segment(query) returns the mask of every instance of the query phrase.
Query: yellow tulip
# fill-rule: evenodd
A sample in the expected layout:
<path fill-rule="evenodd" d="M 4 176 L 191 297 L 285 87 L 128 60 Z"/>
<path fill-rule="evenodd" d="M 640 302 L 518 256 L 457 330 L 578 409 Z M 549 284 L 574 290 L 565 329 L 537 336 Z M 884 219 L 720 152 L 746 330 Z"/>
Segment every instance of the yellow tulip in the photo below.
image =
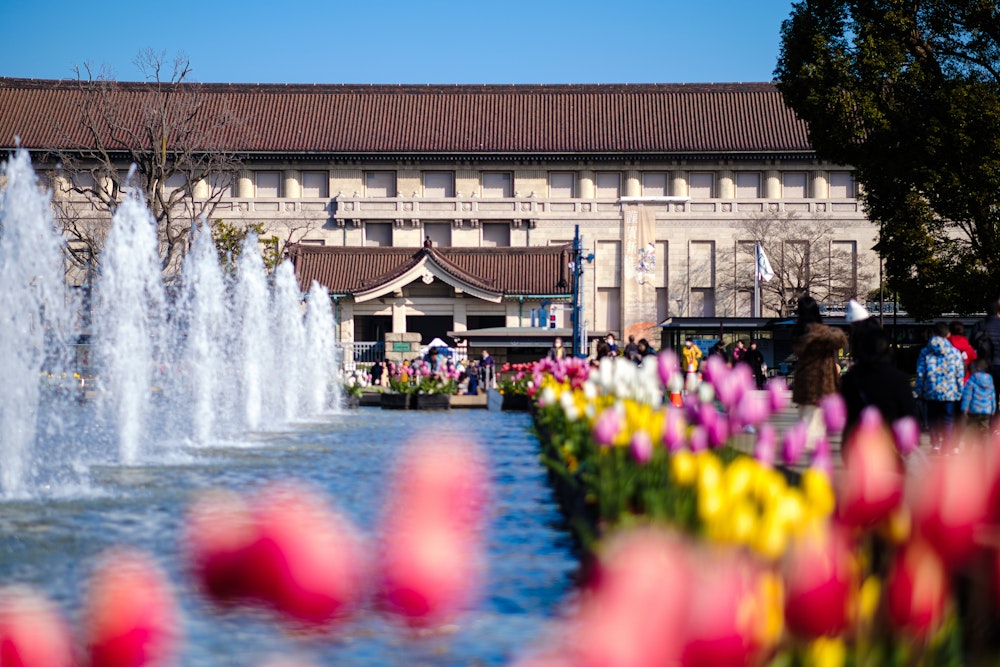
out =
<path fill-rule="evenodd" d="M 830 516 L 834 512 L 836 500 L 832 484 L 827 474 L 811 467 L 802 474 L 800 485 L 811 511 L 816 515 L 822 517 Z"/>
<path fill-rule="evenodd" d="M 695 455 L 687 450 L 680 450 L 671 456 L 670 461 L 671 475 L 674 481 L 677 485 L 685 487 L 693 485 L 697 478 L 698 468 Z"/>
<path fill-rule="evenodd" d="M 758 530 L 750 545 L 759 555 L 769 560 L 777 560 L 785 553 L 788 543 L 788 534 L 783 520 L 776 516 L 775 511 L 769 511 L 764 514 L 758 525 Z"/>
<path fill-rule="evenodd" d="M 814 667 L 841 667 L 846 664 L 847 654 L 847 649 L 842 639 L 835 637 L 822 637 L 815 640 L 808 645 L 808 651 L 807 664 Z"/>

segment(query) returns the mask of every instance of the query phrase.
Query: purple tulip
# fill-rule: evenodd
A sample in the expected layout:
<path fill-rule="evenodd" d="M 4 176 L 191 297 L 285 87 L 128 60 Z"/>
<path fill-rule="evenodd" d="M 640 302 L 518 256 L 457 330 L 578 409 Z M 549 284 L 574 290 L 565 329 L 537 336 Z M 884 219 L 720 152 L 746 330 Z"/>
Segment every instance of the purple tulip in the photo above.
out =
<path fill-rule="evenodd" d="M 859 419 L 859 427 L 867 429 L 877 429 L 884 423 L 880 412 L 875 406 L 868 406 L 863 408 Z"/>
<path fill-rule="evenodd" d="M 781 376 L 777 376 L 770 379 L 767 384 L 767 389 L 771 404 L 772 412 L 778 412 L 785 409 L 790 403 L 790 395 L 786 379 Z"/>
<path fill-rule="evenodd" d="M 918 422 L 913 416 L 905 416 L 895 421 L 892 426 L 892 431 L 898 447 L 903 456 L 907 456 L 917 449 L 919 445 L 920 431 Z"/>
<path fill-rule="evenodd" d="M 701 426 L 696 426 L 691 429 L 690 440 L 690 450 L 695 453 L 707 450 L 709 444 L 708 439 L 708 435 L 705 428 Z"/>
<path fill-rule="evenodd" d="M 647 463 L 651 460 L 653 453 L 653 446 L 648 433 L 644 430 L 640 429 L 635 432 L 631 440 L 630 446 L 632 454 L 636 461 L 643 464 Z"/>
<path fill-rule="evenodd" d="M 769 423 L 763 423 L 758 432 L 757 442 L 755 443 L 754 456 L 757 461 L 765 465 L 769 466 L 773 465 L 776 451 L 776 432 L 773 425 Z"/>
<path fill-rule="evenodd" d="M 816 446 L 811 463 L 811 467 L 824 472 L 828 477 L 832 478 L 833 470 L 833 464 L 830 443 L 825 436 L 819 438 L 816 442 Z"/>
<path fill-rule="evenodd" d="M 720 414 L 716 413 L 716 418 L 704 426 L 708 436 L 709 443 L 713 448 L 722 446 L 727 441 L 729 434 L 728 421 L 721 416 Z"/>
<path fill-rule="evenodd" d="M 789 465 L 794 465 L 798 463 L 806 447 L 808 424 L 803 421 L 798 421 L 786 431 L 782 444 L 782 457 L 785 463 Z"/>
<path fill-rule="evenodd" d="M 847 411 L 846 404 L 843 398 L 840 394 L 834 393 L 823 396 L 819 402 L 819 406 L 822 410 L 827 433 L 838 433 L 842 432 L 846 424 L 847 418 Z"/>
<path fill-rule="evenodd" d="M 667 407 L 664 422 L 663 441 L 665 445 L 671 453 L 678 451 L 685 443 L 685 431 L 687 426 L 687 422 L 682 411 L 678 408 L 672 407 Z"/>
<path fill-rule="evenodd" d="M 598 417 L 593 427 L 593 436 L 596 442 L 602 446 L 608 446 L 612 445 L 622 426 L 622 420 L 621 416 L 616 408 L 612 406 L 601 413 Z"/>
<path fill-rule="evenodd" d="M 703 380 L 710 383 L 717 384 L 723 380 L 730 372 L 728 367 L 725 362 L 720 356 L 713 355 L 708 357 L 703 366 L 702 371 Z"/>
<path fill-rule="evenodd" d="M 658 375 L 663 386 L 667 387 L 671 377 L 676 374 L 680 373 L 680 368 L 678 358 L 676 354 L 673 350 L 667 349 L 658 354 L 657 363 Z"/>

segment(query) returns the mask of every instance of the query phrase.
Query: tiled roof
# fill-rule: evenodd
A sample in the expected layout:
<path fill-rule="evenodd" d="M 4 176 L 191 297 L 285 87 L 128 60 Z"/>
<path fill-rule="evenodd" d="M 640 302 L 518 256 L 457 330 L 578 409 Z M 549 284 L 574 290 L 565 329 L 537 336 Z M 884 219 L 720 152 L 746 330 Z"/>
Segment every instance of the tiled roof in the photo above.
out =
<path fill-rule="evenodd" d="M 413 154 L 662 154 L 811 152 L 805 123 L 797 119 L 772 83 L 731 83 L 727 84 L 546 85 L 339 85 L 181 84 L 181 91 L 197 92 L 207 115 L 232 114 L 236 121 L 225 130 L 214 132 L 218 149 L 254 153 L 313 153 L 332 155 Z M 12 147 L 16 135 L 28 150 L 78 147 L 88 142 L 78 113 L 86 95 L 76 81 L 0 78 L 0 146 Z M 133 123 L 157 93 L 149 83 L 117 83 L 112 100 Z"/>
<path fill-rule="evenodd" d="M 571 295 L 571 287 L 567 264 L 570 258 L 570 246 L 473 248 L 333 247 L 306 245 L 290 245 L 289 256 L 295 267 L 300 286 L 305 289 L 315 281 L 326 287 L 333 294 L 352 294 L 373 289 L 403 275 L 428 255 L 439 266 L 458 280 L 484 290 L 510 296 L 525 295 Z"/>

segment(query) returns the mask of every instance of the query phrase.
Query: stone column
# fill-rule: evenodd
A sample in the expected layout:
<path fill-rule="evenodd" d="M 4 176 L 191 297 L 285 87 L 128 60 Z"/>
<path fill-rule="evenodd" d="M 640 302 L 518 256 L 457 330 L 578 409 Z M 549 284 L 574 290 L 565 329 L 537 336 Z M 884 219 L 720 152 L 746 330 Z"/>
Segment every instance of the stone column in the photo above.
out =
<path fill-rule="evenodd" d="M 208 180 L 203 178 L 196 181 L 192 188 L 192 195 L 197 200 L 202 200 L 207 199 L 210 195 L 210 190 Z"/>
<path fill-rule="evenodd" d="M 296 199 L 301 198 L 301 179 L 299 170 L 284 170 L 283 175 L 283 180 L 281 196 L 285 198 L 291 198 Z"/>
<path fill-rule="evenodd" d="M 593 170 L 582 170 L 579 175 L 579 187 L 578 198 L 594 200 L 596 189 L 595 189 L 594 174 Z"/>
<path fill-rule="evenodd" d="M 807 195 L 817 199 L 829 199 L 829 184 L 826 172 L 821 170 L 811 171 L 810 180 L 810 191 Z"/>
<path fill-rule="evenodd" d="M 627 170 L 625 173 L 625 196 L 641 196 L 641 178 L 638 170 Z"/>
<path fill-rule="evenodd" d="M 237 189 L 236 194 L 237 198 L 253 198 L 254 194 L 254 173 L 250 170 L 240 170 L 237 179 Z"/>
<path fill-rule="evenodd" d="M 776 170 L 769 170 L 765 172 L 764 197 L 768 199 L 781 199 L 781 174 Z"/>
<path fill-rule="evenodd" d="M 724 169 L 718 172 L 718 188 L 717 197 L 723 199 L 735 199 L 735 183 L 733 171 Z"/>
<path fill-rule="evenodd" d="M 671 189 L 670 194 L 673 196 L 689 196 L 688 172 L 682 170 L 672 171 L 671 182 Z"/>
<path fill-rule="evenodd" d="M 403 333 L 407 332 L 406 323 L 407 307 L 404 300 L 400 298 L 401 299 L 395 299 L 392 304 L 392 333 Z"/>
<path fill-rule="evenodd" d="M 467 331 L 467 310 L 465 301 L 461 298 L 457 298 L 454 300 L 453 311 L 453 330 L 456 332 L 462 332 Z"/>
<path fill-rule="evenodd" d="M 339 299 L 334 305 L 334 314 L 337 319 L 339 330 L 338 340 L 342 342 L 351 342 L 355 341 L 354 302 L 346 299 Z"/>

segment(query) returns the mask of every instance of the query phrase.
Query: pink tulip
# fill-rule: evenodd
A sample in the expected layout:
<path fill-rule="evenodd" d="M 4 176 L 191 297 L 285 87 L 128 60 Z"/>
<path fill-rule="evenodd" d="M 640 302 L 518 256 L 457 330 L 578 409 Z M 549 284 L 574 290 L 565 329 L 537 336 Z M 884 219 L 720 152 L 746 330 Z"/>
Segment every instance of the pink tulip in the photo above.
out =
<path fill-rule="evenodd" d="M 832 479 L 834 468 L 829 440 L 825 436 L 818 438 L 810 467 L 826 473 L 827 477 Z"/>
<path fill-rule="evenodd" d="M 717 386 L 730 374 L 730 370 L 721 357 L 716 355 L 710 355 L 704 363 L 702 369 L 702 376 L 704 381 L 711 383 Z"/>
<path fill-rule="evenodd" d="M 675 407 L 668 407 L 666 410 L 666 416 L 664 420 L 663 441 L 665 445 L 671 453 L 675 452 L 681 448 L 685 443 L 685 432 L 687 425 L 686 420 L 682 411 Z"/>
<path fill-rule="evenodd" d="M 162 572 L 145 554 L 133 551 L 113 550 L 104 554 L 90 579 L 83 612 L 84 641 L 90 667 L 138 667 L 173 663 L 179 633 L 178 611 L 171 588 Z"/>
<path fill-rule="evenodd" d="M 719 665 L 758 665 L 764 654 L 772 649 L 777 637 L 769 636 L 766 627 L 769 617 L 769 605 L 780 605 L 780 599 L 769 599 L 769 593 L 777 597 L 777 586 L 770 589 L 763 584 L 766 572 L 744 554 L 736 552 L 721 552 L 702 555 L 697 561 L 697 567 L 691 585 L 692 594 L 685 621 L 687 638 L 680 663 L 684 667 L 715 667 Z"/>
<path fill-rule="evenodd" d="M 598 417 L 593 427 L 593 437 L 598 444 L 604 446 L 611 446 L 622 427 L 622 418 L 616 407 L 612 406 L 603 411 Z"/>
<path fill-rule="evenodd" d="M 651 459 L 653 455 L 653 446 L 649 434 L 644 430 L 640 429 L 635 432 L 631 440 L 630 446 L 632 454 L 636 461 L 643 464 L 648 463 Z"/>
<path fill-rule="evenodd" d="M 247 566 L 246 552 L 258 539 L 259 533 L 248 504 L 239 494 L 229 491 L 214 491 L 200 496 L 193 504 L 186 517 L 184 532 L 183 552 L 190 572 L 204 593 L 219 602 L 228 602 L 240 599 L 248 599 L 257 596 L 257 579 Z"/>
<path fill-rule="evenodd" d="M 380 531 L 381 545 L 379 576 L 380 601 L 384 609 L 414 625 L 437 624 L 455 614 L 467 604 L 478 587 L 481 570 L 482 530 L 487 479 L 476 447 L 470 443 L 438 438 L 429 434 L 428 440 L 411 444 L 396 471 Z"/>
<path fill-rule="evenodd" d="M 690 451 L 695 452 L 695 453 L 707 450 L 709 446 L 709 438 L 706 429 L 702 426 L 696 426 L 691 429 L 689 445 Z"/>
<path fill-rule="evenodd" d="M 808 425 L 803 421 L 798 421 L 787 430 L 782 441 L 782 457 L 784 462 L 789 465 L 797 465 L 805 450 L 806 445 Z"/>
<path fill-rule="evenodd" d="M 783 376 L 776 376 L 767 381 L 767 390 L 771 405 L 772 412 L 779 412 L 785 409 L 790 403 L 790 393 L 788 388 L 787 381 Z"/>
<path fill-rule="evenodd" d="M 670 378 L 680 372 L 680 368 L 678 358 L 675 352 L 669 349 L 665 349 L 658 355 L 657 362 L 657 369 L 661 384 L 665 387 L 669 384 Z"/>
<path fill-rule="evenodd" d="M 948 567 L 954 569 L 968 564 L 979 550 L 974 537 L 988 524 L 990 509 L 990 473 L 986 450 L 980 447 L 968 447 L 958 455 L 933 458 L 914 478 L 908 498 L 915 526 L 923 538 L 932 546 Z"/>
<path fill-rule="evenodd" d="M 571 621 L 567 641 L 571 663 L 583 667 L 659 667 L 676 663 L 682 647 L 683 632 L 691 588 L 690 562 L 679 539 L 657 529 L 638 529 L 612 538 L 603 550 L 592 591 L 583 600 L 577 617 Z"/>
<path fill-rule="evenodd" d="M 0 589 L 0 665 L 16 667 L 70 667 L 75 664 L 73 653 L 73 642 L 69 627 L 52 602 L 36 591 L 20 586 Z"/>
<path fill-rule="evenodd" d="M 728 421 L 725 419 L 712 406 L 712 411 L 715 415 L 715 418 L 711 420 L 705 426 L 710 446 L 714 448 L 720 447 L 726 443 L 729 435 Z"/>
<path fill-rule="evenodd" d="M 903 456 L 908 456 L 915 451 L 919 446 L 920 430 L 917 420 L 911 416 L 905 416 L 895 421 L 892 426 L 892 430 L 898 447 Z"/>
<path fill-rule="evenodd" d="M 335 512 L 320 494 L 289 483 L 279 483 L 265 488 L 253 502 L 253 515 L 258 536 L 254 544 L 246 550 L 244 565 L 256 582 L 262 599 L 289 620 L 310 625 L 320 625 L 344 618 L 358 608 L 368 591 L 368 581 L 362 544 L 356 530 L 346 519 Z"/>
<path fill-rule="evenodd" d="M 749 425 L 758 425 L 765 421 L 770 415 L 771 409 L 769 400 L 767 394 L 760 392 L 747 392 L 743 396 L 733 413 L 732 426 L 736 429 Z"/>
<path fill-rule="evenodd" d="M 833 528 L 825 528 L 815 532 L 808 532 L 793 542 L 785 560 L 785 620 L 790 630 L 800 637 L 808 639 L 840 635 L 851 621 L 852 598 L 858 587 L 858 569 L 849 543 L 843 531 Z"/>
<path fill-rule="evenodd" d="M 773 465 L 776 452 L 776 432 L 774 426 L 770 423 L 765 423 L 760 426 L 758 431 L 754 454 L 755 459 L 761 463 L 769 466 Z"/>
<path fill-rule="evenodd" d="M 891 434 L 882 422 L 877 409 L 872 413 L 865 410 L 858 426 L 849 437 L 842 450 L 845 462 L 838 487 L 838 508 L 840 516 L 847 524 L 855 526 L 870 526 L 885 518 L 898 507 L 902 499 L 904 480 L 902 464 L 896 452 L 895 443 Z"/>
<path fill-rule="evenodd" d="M 941 560 L 930 546 L 918 539 L 905 545 L 895 556 L 886 583 L 886 593 L 888 615 L 891 625 L 897 629 L 905 631 L 918 638 L 925 638 L 938 627 L 944 616 L 946 604 L 950 594 L 948 574 Z"/>
<path fill-rule="evenodd" d="M 841 433 L 846 425 L 847 415 L 846 403 L 840 394 L 835 393 L 823 396 L 819 402 L 819 406 L 822 411 L 827 433 Z"/>

